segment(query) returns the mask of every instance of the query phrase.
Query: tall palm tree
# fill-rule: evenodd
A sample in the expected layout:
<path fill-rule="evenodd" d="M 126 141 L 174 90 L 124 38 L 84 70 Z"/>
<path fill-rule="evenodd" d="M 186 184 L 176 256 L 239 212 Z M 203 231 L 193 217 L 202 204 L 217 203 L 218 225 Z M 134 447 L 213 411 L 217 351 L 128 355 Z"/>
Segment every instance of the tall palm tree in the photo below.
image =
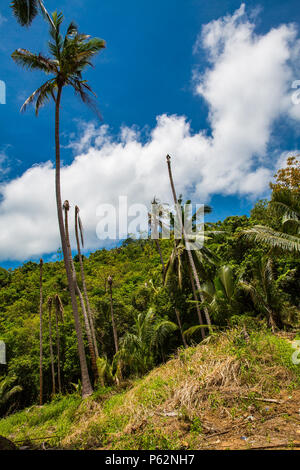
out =
<path fill-rule="evenodd" d="M 58 388 L 60 395 L 62 392 L 61 373 L 60 364 L 60 339 L 59 326 L 59 322 L 64 322 L 64 317 L 63 315 L 64 311 L 62 303 L 60 297 L 56 293 L 55 298 L 55 308 L 56 330 L 56 337 L 57 359 L 57 370 L 58 384 Z"/>
<path fill-rule="evenodd" d="M 40 323 L 40 350 L 39 371 L 40 391 L 39 398 L 39 402 L 41 406 L 43 403 L 43 288 L 42 284 L 43 280 L 43 261 L 44 260 L 40 259 L 40 275 L 39 279 L 40 299 L 39 309 Z"/>
<path fill-rule="evenodd" d="M 42 0 L 12 0 L 11 7 L 16 18 L 19 23 L 23 26 L 29 26 L 37 15 L 40 8 L 42 14 L 50 23 L 54 28 L 54 24 Z"/>
<path fill-rule="evenodd" d="M 47 302 L 48 306 L 48 311 L 49 331 L 49 341 L 50 357 L 51 365 L 52 385 L 52 396 L 56 395 L 55 394 L 56 389 L 55 378 L 54 357 L 53 352 L 52 331 L 52 309 L 53 301 L 51 297 L 49 297 Z"/>
<path fill-rule="evenodd" d="M 69 202 L 66 200 L 63 205 L 65 216 L 65 231 L 68 251 L 74 286 L 75 286 L 75 290 L 79 298 L 86 332 L 91 359 L 91 363 L 94 377 L 96 381 L 98 377 L 98 373 L 95 350 L 93 343 L 91 329 L 89 320 L 87 312 L 82 293 L 78 285 L 77 279 L 76 272 L 72 255 L 69 233 L 68 222 L 68 212 L 70 208 Z"/>
<path fill-rule="evenodd" d="M 185 229 L 183 225 L 181 214 L 178 214 L 178 219 L 183 238 L 185 242 L 185 249 L 186 249 L 189 262 L 193 277 L 195 281 L 196 285 L 201 301 L 204 301 L 200 282 L 199 278 L 193 257 L 189 245 L 189 241 Z M 174 204 L 178 210 L 178 201 L 175 188 L 171 167 L 171 158 L 168 154 L 166 158 L 167 162 L 169 177 L 173 196 Z M 207 307 L 204 307 L 204 311 L 207 324 L 211 326 L 210 316 Z"/>
<path fill-rule="evenodd" d="M 115 348 L 115 352 L 118 353 L 119 348 L 119 344 L 117 330 L 115 322 L 114 313 L 113 299 L 112 292 L 112 287 L 113 281 L 112 276 L 109 276 L 107 281 L 109 286 L 110 301 L 111 311 L 111 315 L 112 325 L 114 340 Z"/>
<path fill-rule="evenodd" d="M 80 267 L 84 296 L 86 304 L 88 317 L 91 329 L 93 344 L 96 356 L 96 358 L 99 358 L 99 355 L 97 343 L 95 331 L 94 319 L 94 315 L 90 305 L 87 290 L 83 262 L 81 251 L 80 240 L 83 248 L 84 246 L 83 228 L 82 224 L 81 219 L 79 215 L 79 207 L 75 205 L 75 231 L 77 246 L 78 255 Z M 80 239 L 79 236 L 79 230 L 80 232 Z"/>
<path fill-rule="evenodd" d="M 92 90 L 86 80 L 82 79 L 82 74 L 91 63 L 92 58 L 105 47 L 105 42 L 101 39 L 95 38 L 79 33 L 75 24 L 71 22 L 64 37 L 60 31 L 63 18 L 62 14 L 55 12 L 52 16 L 54 27 L 50 26 L 51 41 L 49 43 L 50 58 L 41 54 L 36 54 L 24 49 L 18 49 L 11 55 L 16 63 L 30 70 L 38 70 L 52 76 L 27 99 L 22 107 L 24 111 L 29 104 L 35 103 L 36 114 L 47 101 L 52 98 L 55 104 L 55 136 L 56 158 L 55 184 L 57 211 L 60 235 L 74 318 L 76 332 L 82 380 L 82 393 L 83 397 L 90 395 L 93 391 L 90 381 L 87 365 L 75 291 L 66 240 L 63 217 L 61 193 L 60 174 L 60 110 L 63 87 L 71 86 L 84 103 L 92 105 L 93 103 L 89 95 Z"/>

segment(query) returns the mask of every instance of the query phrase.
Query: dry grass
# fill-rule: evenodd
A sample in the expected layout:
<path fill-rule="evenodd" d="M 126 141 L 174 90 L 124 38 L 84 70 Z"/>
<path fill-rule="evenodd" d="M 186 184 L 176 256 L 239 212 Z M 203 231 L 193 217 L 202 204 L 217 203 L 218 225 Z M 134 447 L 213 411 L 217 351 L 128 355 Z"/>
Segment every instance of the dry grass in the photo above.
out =
<path fill-rule="evenodd" d="M 202 448 L 204 444 L 200 437 L 205 433 L 215 433 L 229 426 L 234 428 L 242 423 L 245 415 L 260 413 L 265 404 L 254 400 L 258 397 L 276 398 L 281 394 L 289 394 L 300 386 L 300 367 L 291 365 L 291 356 L 292 351 L 290 343 L 267 332 L 251 332 L 249 342 L 245 340 L 241 330 L 235 329 L 224 333 L 212 336 L 198 346 L 179 351 L 173 359 L 151 371 L 147 376 L 134 382 L 129 389 L 92 397 L 78 404 L 72 412 L 71 423 L 56 443 L 57 447 L 87 449 L 95 448 L 136 449 L 156 449 Z M 36 426 L 33 430 L 26 428 L 26 436 L 37 435 L 38 431 Z M 10 426 L 6 436 L 19 434 L 17 429 Z M 43 422 L 43 432 L 47 434 L 47 422 Z M 57 426 L 63 428 L 58 418 Z"/>

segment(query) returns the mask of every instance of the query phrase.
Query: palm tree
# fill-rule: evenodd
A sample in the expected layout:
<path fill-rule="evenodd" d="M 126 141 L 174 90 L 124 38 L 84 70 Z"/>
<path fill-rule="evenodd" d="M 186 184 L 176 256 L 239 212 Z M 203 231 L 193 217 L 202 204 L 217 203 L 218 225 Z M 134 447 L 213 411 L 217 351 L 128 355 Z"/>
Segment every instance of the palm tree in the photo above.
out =
<path fill-rule="evenodd" d="M 79 298 L 82 312 L 84 320 L 85 327 L 91 359 L 91 363 L 94 377 L 96 381 L 98 377 L 98 372 L 95 351 L 93 343 L 90 324 L 86 308 L 83 297 L 77 282 L 76 272 L 72 256 L 69 233 L 68 222 L 68 212 L 70 208 L 69 202 L 66 200 L 63 205 L 65 217 L 65 231 L 68 251 L 73 281 L 75 288 L 75 290 Z"/>
<path fill-rule="evenodd" d="M 87 308 L 87 312 L 90 325 L 91 329 L 93 344 L 96 356 L 96 359 L 99 358 L 99 354 L 97 344 L 94 322 L 94 315 L 90 306 L 86 285 L 84 269 L 82 256 L 81 252 L 80 241 L 81 239 L 82 247 L 84 247 L 83 227 L 82 224 L 81 219 L 79 215 L 79 207 L 75 205 L 75 231 L 77 246 L 78 255 L 80 267 L 84 296 Z M 79 230 L 80 232 L 80 239 L 79 236 Z"/>
<path fill-rule="evenodd" d="M 208 281 L 203 284 L 203 293 L 205 298 L 208 303 L 208 307 L 215 319 L 218 315 L 218 323 L 222 322 L 226 318 L 226 314 L 230 315 L 235 311 L 237 306 L 236 301 L 236 294 L 238 285 L 235 281 L 232 268 L 228 265 L 222 265 L 219 269 L 213 282 Z"/>
<path fill-rule="evenodd" d="M 168 260 L 165 269 L 164 284 L 166 285 L 170 277 L 175 274 L 177 276 L 179 289 L 182 290 L 183 284 L 183 279 L 186 272 L 187 272 L 190 280 L 198 317 L 199 324 L 203 325 L 203 321 L 200 307 L 200 303 L 196 286 L 192 271 L 188 254 L 188 249 L 186 249 L 186 242 L 184 238 L 177 240 L 174 239 L 174 247 Z M 193 250 L 191 254 L 197 270 L 197 274 L 199 272 L 203 275 L 205 275 L 204 262 L 215 265 L 217 258 L 205 245 L 199 246 L 197 250 Z M 201 233 L 204 241 L 210 240 L 212 235 L 219 234 L 221 231 L 206 231 Z M 181 211 L 183 219 L 185 215 L 181 197 L 180 197 L 178 201 L 177 209 Z M 191 217 L 190 224 L 195 228 L 197 213 L 195 213 Z M 204 205 L 204 213 L 211 213 L 211 207 Z M 205 336 L 204 328 L 202 326 L 200 331 L 203 339 Z M 186 205 L 190 204 L 192 202 L 187 200 Z M 206 303 L 201 306 L 206 308 Z"/>
<path fill-rule="evenodd" d="M 91 59 L 101 50 L 105 47 L 105 41 L 79 33 L 75 24 L 71 22 L 64 38 L 60 32 L 63 16 L 55 12 L 52 16 L 54 27 L 50 26 L 50 35 L 52 39 L 49 43 L 50 58 L 40 54 L 36 54 L 24 49 L 18 49 L 11 55 L 16 63 L 30 70 L 38 70 L 52 76 L 27 99 L 22 107 L 24 111 L 29 104 L 35 103 L 36 114 L 47 101 L 52 98 L 55 104 L 55 134 L 56 162 L 55 181 L 57 212 L 62 247 L 75 324 L 82 380 L 82 394 L 84 398 L 93 392 L 89 377 L 79 316 L 74 283 L 72 277 L 72 272 L 68 252 L 64 226 L 61 195 L 60 172 L 60 112 L 62 92 L 64 87 L 71 86 L 84 103 L 89 104 L 93 103 L 89 95 L 92 90 L 86 81 L 82 77 L 82 73 L 91 63 Z"/>
<path fill-rule="evenodd" d="M 40 259 L 40 275 L 39 279 L 40 297 L 39 311 L 40 321 L 40 356 L 39 369 L 40 391 L 40 395 L 39 402 L 41 406 L 43 403 L 43 325 L 42 327 L 43 319 L 43 289 L 42 285 L 43 277 L 43 261 L 44 260 Z"/>
<path fill-rule="evenodd" d="M 11 387 L 16 380 L 16 379 L 15 375 L 11 377 L 7 376 L 5 377 L 0 379 L 0 408 L 7 404 L 11 397 L 18 393 L 22 391 L 22 387 L 18 385 Z"/>
<path fill-rule="evenodd" d="M 282 229 L 280 232 L 266 226 L 257 225 L 247 230 L 241 232 L 241 236 L 253 241 L 264 244 L 272 249 L 276 249 L 285 252 L 300 252 L 300 201 L 298 192 L 286 188 L 274 191 L 273 191 L 271 200 L 269 203 L 270 210 L 281 217 Z"/>
<path fill-rule="evenodd" d="M 112 287 L 113 281 L 112 276 L 109 276 L 107 281 L 109 286 L 110 299 L 111 313 L 112 326 L 114 339 L 115 348 L 115 352 L 118 353 L 119 348 L 119 344 L 117 332 L 114 315 L 114 310 L 112 292 Z"/>
<path fill-rule="evenodd" d="M 54 357 L 53 353 L 52 334 L 52 309 L 53 301 L 51 297 L 49 297 L 47 302 L 48 306 L 48 311 L 49 331 L 49 341 L 50 357 L 51 365 L 52 385 L 52 396 L 56 395 L 55 394 L 56 389 L 55 382 L 55 378 Z"/>
<path fill-rule="evenodd" d="M 29 26 L 37 15 L 40 8 L 42 14 L 50 23 L 54 28 L 54 24 L 51 17 L 46 9 L 43 0 L 12 0 L 11 7 L 16 18 L 19 23 L 23 26 Z"/>
<path fill-rule="evenodd" d="M 56 337 L 57 359 L 57 370 L 58 384 L 58 388 L 60 395 L 62 392 L 61 375 L 60 364 L 60 342 L 59 325 L 59 321 L 64 322 L 64 317 L 63 315 L 64 311 L 62 303 L 60 297 L 56 293 L 55 298 L 55 307 L 56 329 Z"/>
<path fill-rule="evenodd" d="M 139 313 L 135 319 L 135 323 L 133 327 L 133 331 L 125 334 L 121 341 L 121 346 L 119 352 L 115 356 L 114 363 L 121 361 L 133 371 L 138 374 L 143 374 L 149 370 L 154 364 L 154 352 L 159 346 L 161 350 L 166 339 L 173 331 L 178 330 L 178 326 L 174 323 L 168 320 L 157 318 L 154 310 L 151 308 L 145 313 Z"/>
<path fill-rule="evenodd" d="M 186 249 L 189 262 L 193 277 L 195 281 L 196 285 L 201 301 L 204 301 L 200 282 L 199 278 L 195 264 L 189 245 L 189 241 L 184 228 L 182 220 L 181 214 L 178 214 L 178 220 L 180 225 L 180 229 L 185 243 L 185 249 Z M 169 176 L 173 197 L 174 203 L 178 211 L 178 201 L 177 197 L 171 169 L 171 158 L 168 154 L 166 158 L 167 162 Z M 208 310 L 205 306 L 204 311 L 207 324 L 211 326 L 211 322 Z"/>
<path fill-rule="evenodd" d="M 152 213 L 148 213 L 148 222 L 150 231 L 157 250 L 159 254 L 162 267 L 162 274 L 164 279 L 165 267 L 165 265 L 159 241 L 159 232 L 157 229 L 157 225 L 159 225 L 161 229 L 163 224 L 162 218 L 161 216 L 155 213 L 154 215 L 152 212 L 154 211 L 150 211 Z M 154 197 L 152 202 L 151 203 L 153 209 L 153 206 L 159 206 L 159 201 Z"/>
<path fill-rule="evenodd" d="M 254 274 L 254 279 L 250 282 L 240 279 L 239 284 L 244 291 L 250 295 L 255 306 L 256 306 L 267 316 L 269 324 L 273 332 L 278 328 L 282 328 L 282 323 L 281 316 L 283 309 L 287 307 L 282 303 L 279 295 L 278 294 L 278 290 L 275 284 L 274 268 L 273 261 L 271 258 L 260 259 L 256 267 Z"/>

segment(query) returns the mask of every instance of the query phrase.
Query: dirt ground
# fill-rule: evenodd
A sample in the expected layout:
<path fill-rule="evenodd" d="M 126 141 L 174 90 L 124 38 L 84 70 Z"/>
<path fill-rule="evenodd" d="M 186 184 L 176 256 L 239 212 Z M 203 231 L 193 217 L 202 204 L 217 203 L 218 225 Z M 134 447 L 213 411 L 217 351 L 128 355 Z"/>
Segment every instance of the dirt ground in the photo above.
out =
<path fill-rule="evenodd" d="M 259 401 L 259 407 L 250 404 L 247 411 L 243 416 L 236 419 L 232 418 L 224 408 L 220 413 L 214 413 L 203 422 L 204 433 L 197 443 L 197 449 L 229 449 L 233 450 L 262 449 L 289 449 L 300 450 L 300 390 L 291 392 L 288 396 L 286 392 L 276 399 L 279 403 L 267 402 Z"/>

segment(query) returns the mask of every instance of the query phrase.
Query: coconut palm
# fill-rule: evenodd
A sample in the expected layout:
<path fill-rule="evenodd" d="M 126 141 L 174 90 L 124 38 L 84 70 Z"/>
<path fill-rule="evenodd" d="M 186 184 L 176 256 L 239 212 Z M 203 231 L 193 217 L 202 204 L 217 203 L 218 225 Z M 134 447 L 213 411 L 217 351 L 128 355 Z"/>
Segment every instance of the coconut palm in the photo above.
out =
<path fill-rule="evenodd" d="M 78 285 L 76 272 L 72 256 L 72 252 L 70 242 L 68 222 L 68 212 L 70 208 L 69 201 L 66 200 L 63 206 L 65 218 L 65 231 L 70 264 L 72 273 L 72 277 L 76 292 L 79 298 L 86 332 L 91 359 L 91 363 L 94 377 L 96 381 L 98 377 L 98 372 L 96 360 L 96 356 L 92 338 L 91 328 L 83 296 L 80 289 Z"/>
<path fill-rule="evenodd" d="M 53 22 L 42 0 L 12 0 L 11 7 L 16 18 L 19 23 L 23 26 L 29 26 L 37 15 L 40 8 L 42 14 L 50 23 L 54 27 Z"/>
<path fill-rule="evenodd" d="M 75 205 L 75 231 L 77 246 L 78 256 L 80 267 L 81 277 L 84 295 L 87 311 L 89 321 L 91 329 L 92 339 L 96 357 L 98 359 L 99 355 L 96 337 L 95 330 L 94 319 L 94 315 L 90 305 L 89 299 L 87 291 L 85 276 L 83 262 L 81 251 L 80 240 L 83 248 L 84 246 L 83 227 L 81 219 L 79 215 L 79 207 Z M 78 236 L 80 231 L 80 237 Z"/>
<path fill-rule="evenodd" d="M 53 352 L 52 331 L 52 309 L 53 301 L 51 297 L 49 297 L 47 303 L 48 307 L 48 311 L 49 331 L 49 341 L 50 357 L 51 365 L 52 385 L 52 396 L 56 395 L 55 394 L 56 388 L 55 378 L 54 357 Z"/>
<path fill-rule="evenodd" d="M 181 290 L 183 286 L 183 279 L 185 274 L 188 274 L 191 284 L 194 299 L 196 306 L 199 324 L 203 325 L 203 321 L 201 312 L 197 289 L 190 262 L 189 251 L 186 247 L 186 240 L 183 236 L 181 239 L 174 240 L 174 247 L 167 262 L 165 270 L 164 284 L 168 283 L 170 276 L 175 275 L 177 276 L 179 289 Z M 191 258 L 192 258 L 198 274 L 199 273 L 205 276 L 205 270 L 204 266 L 205 262 L 215 265 L 217 261 L 216 256 L 203 244 L 199 244 L 198 249 L 191 251 Z M 185 218 L 185 213 L 181 197 L 180 197 L 177 204 L 177 208 L 181 211 L 182 218 L 191 224 L 192 228 L 195 228 L 197 213 L 190 216 L 190 222 L 188 219 L 188 214 Z M 202 238 L 204 242 L 210 240 L 213 235 L 221 233 L 218 231 L 206 231 L 202 233 Z M 204 213 L 210 213 L 212 209 L 208 206 L 204 206 Z M 202 326 L 201 331 L 202 338 L 206 337 L 205 336 L 204 328 Z M 187 201 L 186 205 L 191 204 L 191 201 Z M 203 302 L 203 308 L 207 308 L 205 304 Z"/>
<path fill-rule="evenodd" d="M 56 294 L 54 299 L 55 303 L 55 308 L 56 330 L 56 338 L 57 360 L 57 370 L 58 384 L 58 388 L 60 395 L 62 392 L 61 376 L 60 361 L 60 339 L 59 326 L 59 322 L 64 322 L 64 310 L 60 297 Z"/>
<path fill-rule="evenodd" d="M 190 267 L 191 269 L 193 278 L 194 278 L 201 301 L 205 300 L 203 298 L 201 286 L 199 278 L 193 257 L 190 249 L 190 245 L 185 229 L 183 225 L 181 214 L 178 214 L 178 219 L 180 226 L 180 230 L 182 234 L 183 239 L 185 243 L 185 249 L 186 249 Z M 169 177 L 173 196 L 174 204 L 178 210 L 178 201 L 175 188 L 171 167 L 171 158 L 168 154 L 166 158 L 167 162 Z M 210 316 L 208 310 L 205 306 L 204 311 L 207 324 L 211 326 Z"/>
<path fill-rule="evenodd" d="M 40 339 L 39 337 L 40 343 L 40 349 L 39 370 L 40 389 L 39 398 L 39 402 L 41 406 L 43 403 L 43 288 L 42 284 L 43 280 L 43 261 L 44 260 L 40 259 L 40 275 L 39 279 L 40 299 L 39 309 L 40 323 Z"/>
<path fill-rule="evenodd" d="M 56 161 L 55 182 L 57 211 L 60 235 L 74 318 L 77 337 L 78 349 L 82 379 L 82 394 L 84 398 L 93 392 L 89 377 L 77 304 L 76 297 L 68 251 L 64 226 L 61 195 L 60 172 L 60 111 L 63 88 L 70 85 L 85 104 L 93 104 L 89 94 L 93 92 L 86 80 L 83 80 L 82 74 L 91 64 L 91 59 L 105 47 L 105 42 L 101 39 L 95 38 L 79 33 L 75 23 L 70 24 L 64 37 L 61 33 L 61 27 L 64 17 L 56 12 L 52 16 L 54 27 L 50 26 L 50 33 L 51 39 L 49 43 L 50 57 L 40 54 L 36 54 L 24 49 L 18 49 L 12 55 L 15 62 L 19 65 L 28 69 L 41 71 L 51 77 L 36 90 L 31 95 L 25 102 L 21 109 L 24 110 L 31 104 L 35 103 L 36 114 L 47 101 L 53 99 L 55 106 L 55 135 Z"/>
<path fill-rule="evenodd" d="M 239 284 L 244 291 L 250 295 L 254 304 L 268 319 L 269 324 L 273 332 L 278 328 L 282 328 L 282 321 L 281 316 L 286 305 L 283 304 L 278 294 L 278 290 L 275 284 L 274 266 L 272 258 L 260 259 L 254 271 L 254 279 L 249 282 L 240 279 Z"/>
<path fill-rule="evenodd" d="M 112 291 L 112 287 L 113 281 L 112 276 L 109 276 L 107 281 L 109 286 L 110 301 L 111 311 L 111 315 L 112 325 L 114 340 L 115 348 L 115 352 L 118 353 L 119 347 L 119 343 L 116 325 L 115 322 L 114 313 L 114 309 Z"/>

